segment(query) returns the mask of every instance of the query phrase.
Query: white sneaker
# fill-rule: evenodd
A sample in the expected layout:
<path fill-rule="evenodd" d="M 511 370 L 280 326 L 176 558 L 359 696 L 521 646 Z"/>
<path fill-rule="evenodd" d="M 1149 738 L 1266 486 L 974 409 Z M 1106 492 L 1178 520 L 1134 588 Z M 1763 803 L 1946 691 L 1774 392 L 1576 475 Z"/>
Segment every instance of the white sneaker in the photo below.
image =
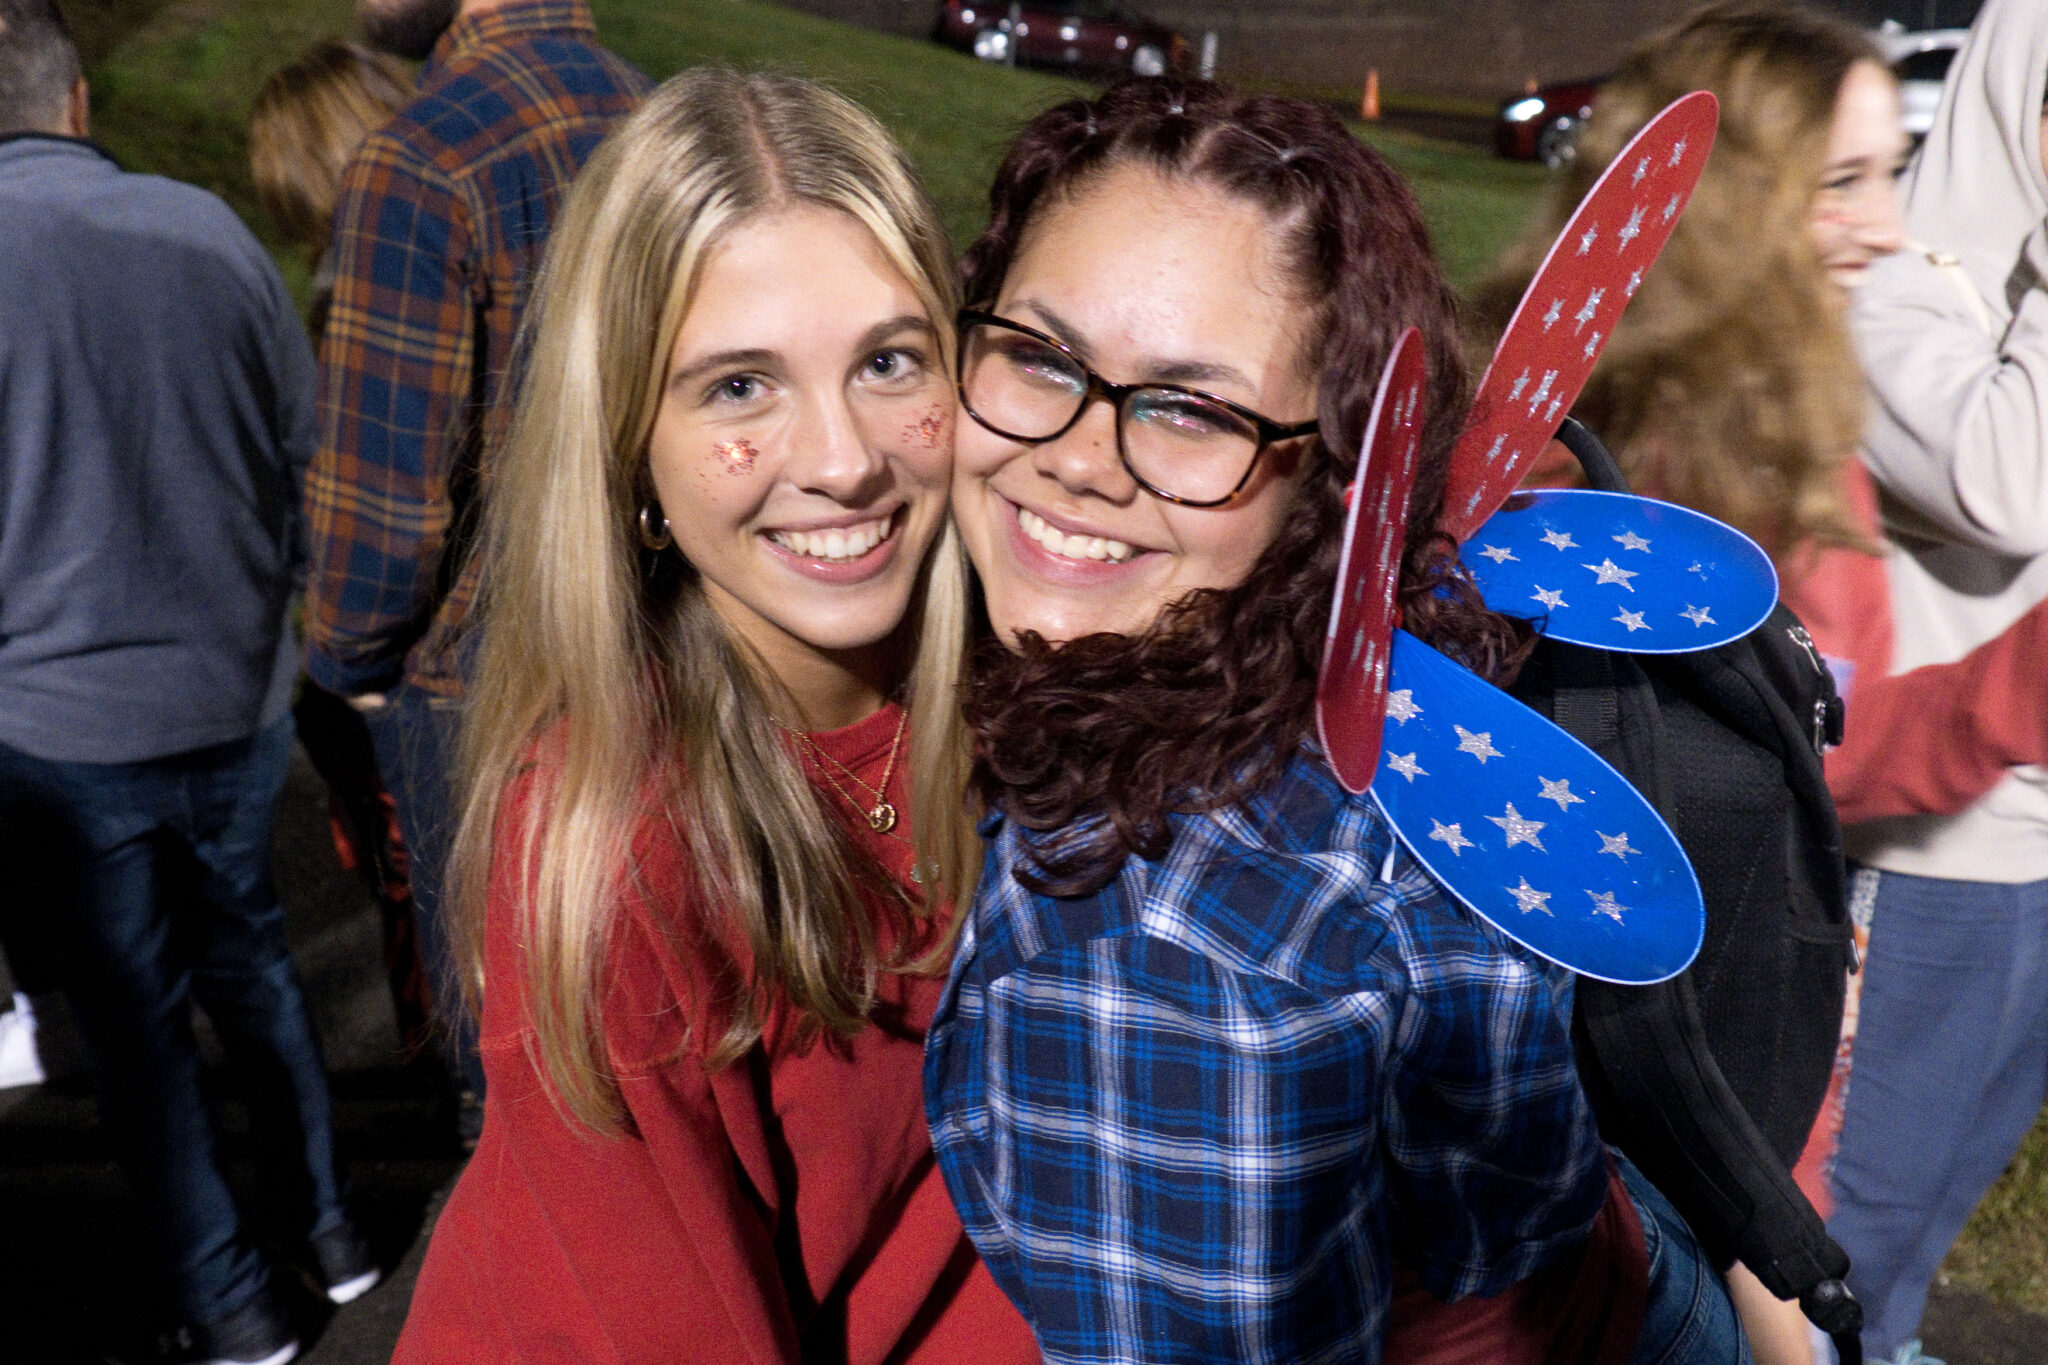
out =
<path fill-rule="evenodd" d="M 0 1015 L 0 1089 L 41 1084 L 47 1078 L 38 1053 L 36 1020 L 26 996 L 16 991 L 13 997 L 13 1010 Z"/>

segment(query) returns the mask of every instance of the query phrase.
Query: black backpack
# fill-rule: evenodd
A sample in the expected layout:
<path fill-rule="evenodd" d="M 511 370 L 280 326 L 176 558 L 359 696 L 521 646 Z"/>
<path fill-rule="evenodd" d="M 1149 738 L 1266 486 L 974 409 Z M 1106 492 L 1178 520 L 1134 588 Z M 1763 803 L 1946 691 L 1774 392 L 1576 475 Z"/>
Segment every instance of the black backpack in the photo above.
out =
<path fill-rule="evenodd" d="M 1837 1049 L 1847 973 L 1855 965 L 1840 830 L 1821 767 L 1821 749 L 1840 740 L 1843 708 L 1811 638 L 1782 604 L 1749 636 L 1716 649 L 1677 655 L 1632 655 L 1541 641 L 1511 692 L 1593 749 L 1631 781 L 1670 823 L 1698 873 L 1707 909 L 1706 937 L 1697 961 L 1676 979 L 1650 988 L 1580 979 L 1573 1027 L 1581 1072 L 1605 1138 L 1625 1153 L 1683 1214 L 1710 1256 L 1723 1265 L 1739 1259 L 1779 1298 L 1797 1298 L 1810 1319 L 1834 1338 L 1844 1365 L 1860 1365 L 1861 1310 L 1842 1282 L 1850 1264 L 1790 1175 L 1824 1099 Z M 1569 418 L 1557 436 L 1578 458 L 1593 489 L 1628 492 L 1619 464 L 1590 431 Z"/>

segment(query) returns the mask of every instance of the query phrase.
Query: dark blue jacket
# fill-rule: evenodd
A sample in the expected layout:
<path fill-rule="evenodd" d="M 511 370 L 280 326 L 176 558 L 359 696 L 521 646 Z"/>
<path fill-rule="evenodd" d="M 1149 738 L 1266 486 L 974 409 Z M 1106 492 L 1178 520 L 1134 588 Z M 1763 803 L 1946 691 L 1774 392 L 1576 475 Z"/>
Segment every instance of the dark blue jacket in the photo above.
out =
<path fill-rule="evenodd" d="M 315 440 L 313 356 L 277 267 L 234 213 L 211 193 L 163 178 L 124 172 L 88 142 L 31 134 L 0 139 L 0 742 L 48 760 L 109 763 L 155 758 L 245 737 L 286 708 L 293 675 L 285 617 L 299 555 L 299 486 Z"/>

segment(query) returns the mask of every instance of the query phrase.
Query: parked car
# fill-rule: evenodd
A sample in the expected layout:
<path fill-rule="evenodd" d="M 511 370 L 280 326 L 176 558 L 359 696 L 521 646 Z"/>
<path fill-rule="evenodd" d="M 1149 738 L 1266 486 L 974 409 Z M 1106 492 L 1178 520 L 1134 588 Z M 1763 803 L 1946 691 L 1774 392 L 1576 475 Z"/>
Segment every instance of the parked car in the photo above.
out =
<path fill-rule="evenodd" d="M 1916 31 L 1907 31 L 1889 20 L 1874 36 L 1900 82 L 1905 128 L 1917 143 L 1932 127 L 1948 68 L 1969 33 L 1963 28 Z"/>
<path fill-rule="evenodd" d="M 1594 98 L 1605 76 L 1546 85 L 1504 102 L 1495 127 L 1495 153 L 1506 159 L 1540 160 L 1553 169 L 1566 165 L 1575 154 L 1575 134 L 1590 113 Z"/>
<path fill-rule="evenodd" d="M 1187 68 L 1188 43 L 1173 30 L 1109 0 L 1065 0 L 1065 4 L 1031 0 L 1016 5 L 968 0 L 941 0 L 935 23 L 933 39 L 991 62 L 1009 61 L 1014 43 L 1017 63 L 1100 73 L 1160 76 Z"/>
<path fill-rule="evenodd" d="M 1594 99 L 1605 77 L 1549 84 L 1503 102 L 1495 128 L 1495 153 L 1506 159 L 1539 160 L 1556 170 L 1574 157 L 1576 132 L 1590 114 Z M 1967 36 L 1967 28 L 1908 31 L 1890 21 L 1872 35 L 1899 80 L 1906 131 L 1918 142 L 1931 128 L 1949 64 Z"/>

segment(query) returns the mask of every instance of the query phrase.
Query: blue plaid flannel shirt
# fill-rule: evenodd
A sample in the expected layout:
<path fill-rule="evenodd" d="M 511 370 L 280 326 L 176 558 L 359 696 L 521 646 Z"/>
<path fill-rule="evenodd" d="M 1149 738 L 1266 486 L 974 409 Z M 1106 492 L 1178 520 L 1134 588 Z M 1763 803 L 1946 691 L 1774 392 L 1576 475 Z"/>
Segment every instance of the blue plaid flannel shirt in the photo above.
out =
<path fill-rule="evenodd" d="M 1027 854 L 1028 832 L 993 817 L 988 865 L 926 1045 L 926 1105 L 936 1153 L 967 1230 L 1001 1287 L 1029 1319 L 1047 1359 L 1056 1362 L 1377 1362 L 1395 1262 L 1411 1265 L 1440 1297 L 1498 1293 L 1580 1244 L 1605 1197 L 1606 1165 L 1568 1044 L 1569 979 L 1452 901 L 1394 841 L 1369 798 L 1348 796 L 1312 754 L 1246 808 L 1178 819 L 1162 861 L 1128 860 L 1116 880 L 1094 896 L 1058 899 L 1029 893 L 1011 874 Z"/>

